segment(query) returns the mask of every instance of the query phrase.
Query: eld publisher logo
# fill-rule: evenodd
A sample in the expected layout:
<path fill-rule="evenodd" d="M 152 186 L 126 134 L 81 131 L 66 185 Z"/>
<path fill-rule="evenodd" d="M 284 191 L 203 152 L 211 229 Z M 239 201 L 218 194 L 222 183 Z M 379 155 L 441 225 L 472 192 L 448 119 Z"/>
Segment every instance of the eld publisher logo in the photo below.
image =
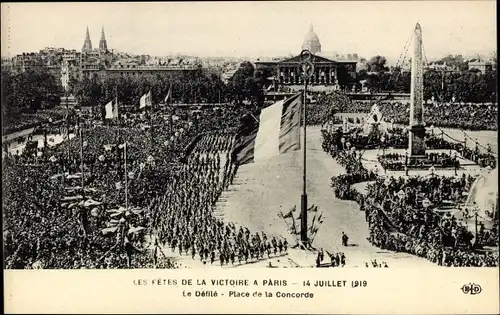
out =
<path fill-rule="evenodd" d="M 463 293 L 465 294 L 476 295 L 481 293 L 482 291 L 482 290 L 481 286 L 473 283 L 470 283 L 465 285 L 461 288 Z"/>

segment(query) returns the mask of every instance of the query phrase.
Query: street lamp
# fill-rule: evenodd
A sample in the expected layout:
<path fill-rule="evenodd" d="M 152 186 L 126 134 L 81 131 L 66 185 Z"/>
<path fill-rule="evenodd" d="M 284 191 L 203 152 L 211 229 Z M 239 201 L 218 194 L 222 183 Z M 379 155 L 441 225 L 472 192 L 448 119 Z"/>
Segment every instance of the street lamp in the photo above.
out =
<path fill-rule="evenodd" d="M 381 139 L 382 144 L 382 148 L 383 152 L 382 157 L 385 158 L 385 140 L 386 140 L 384 136 L 382 136 Z M 386 174 L 386 167 L 384 167 L 384 174 Z"/>
<path fill-rule="evenodd" d="M 397 194 L 397 196 L 400 197 L 398 198 L 402 200 L 405 196 L 405 192 L 401 189 Z"/>
<path fill-rule="evenodd" d="M 434 176 L 435 167 L 433 166 L 432 165 L 429 169 L 430 173 L 431 171 L 431 176 Z"/>
<path fill-rule="evenodd" d="M 464 147 L 462 151 L 462 155 L 464 153 L 467 146 L 467 135 L 465 131 L 463 131 L 464 135 L 463 147 Z"/>
<path fill-rule="evenodd" d="M 431 203 L 429 199 L 428 198 L 424 198 L 426 199 L 422 200 L 422 205 L 426 211 L 428 208 L 429 206 L 430 208 Z"/>
<path fill-rule="evenodd" d="M 458 169 L 457 160 L 457 152 L 454 152 L 454 175 L 457 176 L 457 167 Z"/>
<path fill-rule="evenodd" d="M 474 211 L 475 223 L 475 242 L 474 247 L 477 248 L 479 247 L 480 243 L 479 244 L 478 231 L 478 207 L 476 206 L 474 206 L 473 211 Z"/>
<path fill-rule="evenodd" d="M 385 140 L 386 140 L 384 136 L 382 136 L 380 140 L 381 140 L 383 152 L 383 156 L 385 156 Z"/>
<path fill-rule="evenodd" d="M 405 152 L 405 175 L 408 176 L 408 149 L 406 149 Z"/>

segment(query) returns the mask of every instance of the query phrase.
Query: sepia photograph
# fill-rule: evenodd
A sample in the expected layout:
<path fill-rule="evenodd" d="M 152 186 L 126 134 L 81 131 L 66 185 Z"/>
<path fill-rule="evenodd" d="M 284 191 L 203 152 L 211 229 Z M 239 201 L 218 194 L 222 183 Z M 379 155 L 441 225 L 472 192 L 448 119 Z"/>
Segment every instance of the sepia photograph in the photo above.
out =
<path fill-rule="evenodd" d="M 180 270 L 219 272 L 283 269 L 374 272 L 395 269 L 421 271 L 467 270 L 471 280 L 457 288 L 458 294 L 481 292 L 481 283 L 474 283 L 474 271 L 499 268 L 498 159 L 498 133 L 496 5 L 495 1 L 342 1 L 294 2 L 268 1 L 262 2 L 40 3 L 2 3 L 1 42 L 2 187 L 4 270 Z M 288 281 L 271 279 L 263 285 L 286 286 Z M 337 285 L 327 280 L 310 284 L 320 287 Z M 368 286 L 362 277 L 351 286 Z M 223 285 L 242 285 L 238 279 Z"/>
<path fill-rule="evenodd" d="M 94 4 L 7 4 L 8 43 L 2 47 L 3 200 L 5 267 L 17 269 L 127 268 L 360 267 L 364 268 L 431 267 L 498 267 L 498 217 L 496 43 L 494 19 L 481 19 L 442 29 L 412 21 L 412 26 L 393 31 L 401 40 L 390 39 L 391 48 L 370 48 L 344 35 L 331 39 L 335 34 L 326 21 L 294 22 L 293 31 L 281 38 L 294 41 L 281 46 L 280 34 L 269 28 L 255 44 L 241 45 L 239 38 L 223 41 L 229 34 L 205 29 L 201 22 L 178 17 L 164 24 L 188 24 L 188 34 L 170 29 L 175 35 L 159 35 L 153 26 L 123 25 L 117 20 L 88 25 L 86 13 L 59 29 L 59 20 L 38 16 L 39 8 L 59 6 L 63 9 L 92 8 Z M 220 4 L 180 3 L 120 4 L 95 4 L 127 14 L 136 7 L 144 12 L 159 15 L 162 10 L 188 14 L 189 8 L 216 6 Z M 244 57 L 246 46 L 269 42 L 261 50 L 268 54 Z M 194 39 L 214 34 L 213 48 L 189 45 Z M 458 26 L 463 36 L 452 41 L 463 47 L 450 45 L 450 33 Z M 247 53 L 258 53 L 260 47 L 251 47 Z M 348 4 L 331 2 L 332 8 Z M 29 28 L 14 32 L 25 23 Z"/>

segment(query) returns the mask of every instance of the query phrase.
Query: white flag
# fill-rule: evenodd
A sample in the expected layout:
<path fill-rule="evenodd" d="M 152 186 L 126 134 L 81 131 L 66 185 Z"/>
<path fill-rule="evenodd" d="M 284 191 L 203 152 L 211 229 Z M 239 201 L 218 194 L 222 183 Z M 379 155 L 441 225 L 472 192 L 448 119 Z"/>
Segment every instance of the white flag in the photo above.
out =
<path fill-rule="evenodd" d="M 105 118 L 107 119 L 111 119 L 118 118 L 118 105 L 116 99 L 111 101 L 105 105 L 105 111 L 106 113 Z"/>
<path fill-rule="evenodd" d="M 140 99 L 140 107 L 141 109 L 146 107 L 150 107 L 152 106 L 151 95 L 151 91 L 149 91 L 149 92 L 143 95 Z"/>
<path fill-rule="evenodd" d="M 171 89 L 169 89 L 167 94 L 164 100 L 165 103 L 167 103 L 171 97 Z"/>

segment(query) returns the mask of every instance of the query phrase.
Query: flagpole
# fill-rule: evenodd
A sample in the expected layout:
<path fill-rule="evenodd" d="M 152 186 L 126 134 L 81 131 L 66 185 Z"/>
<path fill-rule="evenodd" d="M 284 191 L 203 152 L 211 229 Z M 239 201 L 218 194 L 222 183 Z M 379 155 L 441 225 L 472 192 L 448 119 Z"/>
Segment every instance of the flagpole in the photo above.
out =
<path fill-rule="evenodd" d="M 303 184 L 303 189 L 301 197 L 301 240 L 304 244 L 304 245 L 308 244 L 308 236 L 307 229 L 308 231 L 307 214 L 307 201 L 306 181 L 307 167 L 306 160 L 307 162 L 306 149 L 306 141 L 307 137 L 306 126 L 306 118 L 307 90 L 309 78 L 313 73 L 313 65 L 311 61 L 312 55 L 309 50 L 303 50 L 301 53 L 301 64 L 303 71 L 304 84 L 303 99 Z"/>
<path fill-rule="evenodd" d="M 68 96 L 66 92 L 66 114 L 67 138 L 67 152 L 68 164 L 67 162 L 68 170 L 68 175 L 70 172 L 69 168 L 70 162 L 70 135 L 69 112 L 69 107 Z M 64 173 L 63 175 L 63 181 L 64 179 Z"/>
<path fill-rule="evenodd" d="M 304 82 L 303 105 L 303 127 L 304 125 L 303 132 L 303 190 L 301 198 L 301 238 L 302 242 L 306 243 L 308 238 L 307 235 L 307 203 L 306 178 L 307 171 L 306 154 L 306 133 L 307 135 L 306 128 L 306 106 L 307 98 L 306 94 L 308 81 L 307 78 Z"/>
<path fill-rule="evenodd" d="M 170 84 L 170 95 L 168 99 L 167 100 L 169 106 L 170 104 L 170 136 L 174 135 L 173 134 L 173 106 L 171 100 L 172 98 L 173 100 L 173 95 L 172 84 Z"/>
<path fill-rule="evenodd" d="M 150 96 L 151 107 L 150 116 L 150 123 L 151 141 L 151 152 L 153 149 L 153 142 L 154 144 L 153 137 L 153 107 L 152 96 Z M 150 89 L 149 94 L 151 91 Z"/>
<path fill-rule="evenodd" d="M 79 123 L 80 127 L 79 129 L 80 143 L 80 151 L 81 167 L 82 185 L 82 195 L 84 192 L 84 169 L 83 150 L 83 133 L 82 128 L 83 130 L 83 125 L 80 121 Z"/>
<path fill-rule="evenodd" d="M 127 163 L 127 143 L 125 140 L 124 147 L 124 154 L 125 162 L 124 160 L 125 176 L 125 207 L 127 211 L 128 209 L 128 182 Z"/>

